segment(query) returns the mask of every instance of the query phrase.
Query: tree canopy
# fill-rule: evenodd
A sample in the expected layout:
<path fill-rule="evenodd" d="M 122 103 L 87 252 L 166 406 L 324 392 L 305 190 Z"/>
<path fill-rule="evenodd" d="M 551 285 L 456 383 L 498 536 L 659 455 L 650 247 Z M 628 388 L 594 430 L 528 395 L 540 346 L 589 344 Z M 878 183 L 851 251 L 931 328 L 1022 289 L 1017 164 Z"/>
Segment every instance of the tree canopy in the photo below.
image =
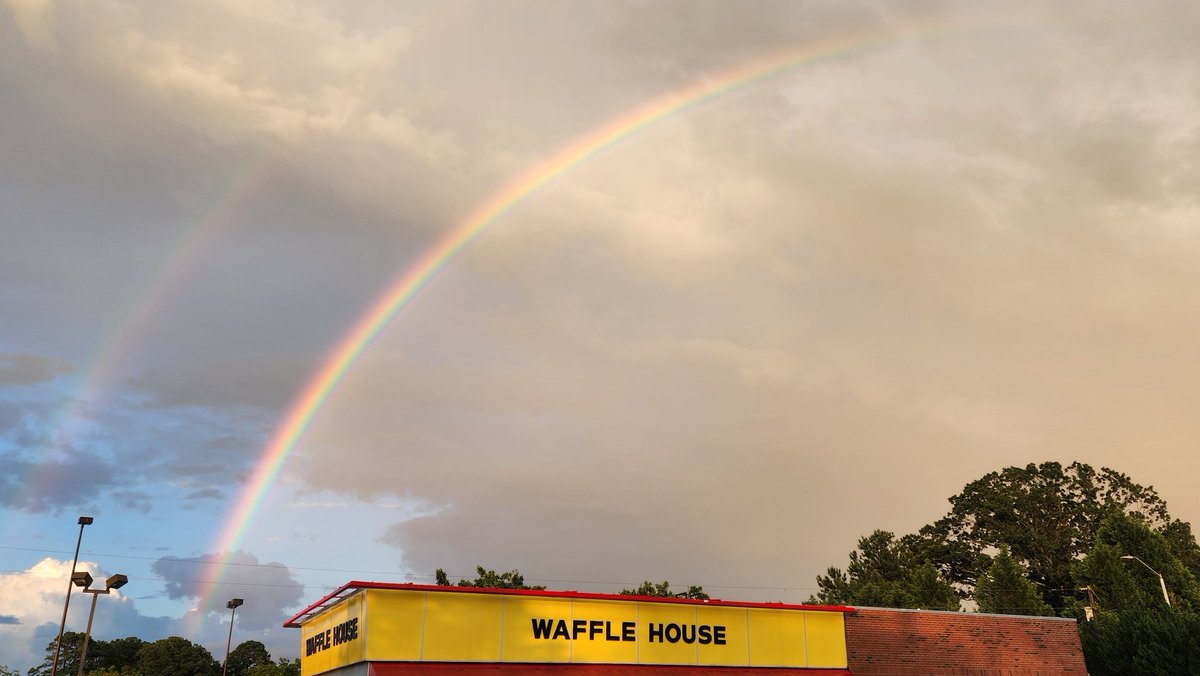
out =
<path fill-rule="evenodd" d="M 849 554 L 850 562 L 845 570 L 835 567 L 828 568 L 827 573 L 817 578 L 819 592 L 808 600 L 813 603 L 944 610 L 958 610 L 960 599 L 950 585 L 928 561 L 922 560 L 918 554 L 891 532 L 876 529 L 872 534 L 859 539 L 857 549 Z"/>
<path fill-rule="evenodd" d="M 476 565 L 477 577 L 473 579 L 460 579 L 456 586 L 465 587 L 544 590 L 545 586 L 526 585 L 522 574 L 516 569 L 503 573 L 498 573 L 494 570 L 486 569 L 480 565 Z M 447 575 L 442 568 L 438 568 L 435 572 L 436 584 L 442 586 L 452 586 Z"/>
<path fill-rule="evenodd" d="M 708 594 L 704 592 L 702 587 L 693 585 L 681 592 L 673 592 L 668 581 L 660 583 L 654 583 L 646 579 L 639 587 L 632 589 L 621 589 L 620 595 L 626 595 L 660 597 L 669 597 L 695 599 L 701 600 L 710 598 Z"/>

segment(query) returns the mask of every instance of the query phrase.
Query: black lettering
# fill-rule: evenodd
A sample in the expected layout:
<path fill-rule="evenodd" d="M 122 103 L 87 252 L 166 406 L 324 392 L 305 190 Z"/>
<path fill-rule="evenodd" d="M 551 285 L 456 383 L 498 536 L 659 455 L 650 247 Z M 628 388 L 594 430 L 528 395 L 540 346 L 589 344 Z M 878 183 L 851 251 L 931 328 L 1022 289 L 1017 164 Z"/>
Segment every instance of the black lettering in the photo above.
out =
<path fill-rule="evenodd" d="M 712 632 L 713 634 L 712 627 L 705 625 L 701 625 L 698 629 L 698 642 L 702 645 L 707 645 L 711 643 L 713 639 Z"/>
<path fill-rule="evenodd" d="M 324 634 L 323 648 L 328 648 L 331 644 L 331 635 L 332 631 L 329 629 L 327 629 Z"/>
<path fill-rule="evenodd" d="M 535 639 L 550 639 L 553 625 L 552 620 L 539 618 L 532 618 L 532 628 Z"/>
<path fill-rule="evenodd" d="M 601 633 L 604 627 L 604 622 L 600 620 L 592 620 L 589 622 L 588 635 L 589 640 L 595 640 L 595 636 Z"/>
<path fill-rule="evenodd" d="M 690 625 L 682 625 L 682 635 L 681 637 L 684 643 L 691 644 L 695 642 L 696 638 L 696 625 L 692 624 Z M 691 631 L 689 636 L 689 627 Z"/>
<path fill-rule="evenodd" d="M 635 641 L 636 639 L 635 629 L 636 625 L 634 622 L 622 622 L 622 632 L 621 641 Z"/>
<path fill-rule="evenodd" d="M 620 637 L 612 633 L 612 625 L 611 621 L 605 621 L 605 641 L 619 641 Z"/>
<path fill-rule="evenodd" d="M 664 626 L 663 624 L 659 624 L 649 623 L 649 642 L 654 643 L 657 637 L 658 642 L 663 642 Z"/>
<path fill-rule="evenodd" d="M 577 640 L 580 634 L 585 632 L 587 627 L 587 621 L 582 619 L 576 619 L 572 621 L 572 639 Z"/>
<path fill-rule="evenodd" d="M 716 645 L 726 645 L 726 627 L 722 625 L 717 625 L 713 627 L 713 643 Z"/>
<path fill-rule="evenodd" d="M 560 638 L 570 639 L 570 637 L 565 620 L 559 619 L 555 627 L 555 630 L 553 638 L 556 639 Z"/>
<path fill-rule="evenodd" d="M 315 652 L 315 642 L 314 637 L 310 637 L 305 640 L 305 656 L 312 656 Z"/>
<path fill-rule="evenodd" d="M 350 634 L 349 639 L 353 640 L 358 638 L 358 624 L 359 618 L 356 617 L 350 620 Z"/>
<path fill-rule="evenodd" d="M 679 625 L 674 623 L 667 624 L 664 632 L 666 640 L 671 643 L 676 643 L 680 640 L 681 634 L 681 630 Z"/>

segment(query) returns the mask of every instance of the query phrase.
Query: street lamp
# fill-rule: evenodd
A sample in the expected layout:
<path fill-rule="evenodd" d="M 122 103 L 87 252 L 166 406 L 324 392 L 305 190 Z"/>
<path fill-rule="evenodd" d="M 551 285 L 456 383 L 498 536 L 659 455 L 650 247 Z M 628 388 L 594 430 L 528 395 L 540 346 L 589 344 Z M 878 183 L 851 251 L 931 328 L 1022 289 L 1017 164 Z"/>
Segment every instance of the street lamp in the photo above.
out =
<path fill-rule="evenodd" d="M 236 608 L 244 604 L 244 600 L 240 598 L 234 598 L 227 602 L 227 608 L 231 610 L 231 617 L 228 637 L 227 640 L 227 648 L 222 672 L 222 676 L 226 676 L 234 621 L 236 613 Z"/>
<path fill-rule="evenodd" d="M 93 523 L 94 518 L 89 516 L 80 516 L 77 522 L 80 528 L 74 555 L 71 576 L 69 580 L 62 618 L 55 645 L 55 652 L 52 664 L 51 676 L 57 676 L 57 666 L 61 649 L 61 643 L 68 611 L 72 588 L 76 584 L 76 569 L 84 527 Z"/>
<path fill-rule="evenodd" d="M 1172 607 L 1163 576 L 1139 558 L 1132 555 L 1124 555 L 1119 558 L 1129 560 L 1136 560 L 1158 577 L 1160 584 L 1164 600 L 1167 603 L 1168 607 Z"/>
<path fill-rule="evenodd" d="M 92 579 L 89 573 L 84 572 L 80 574 L 80 578 L 86 580 L 82 591 L 93 595 L 88 621 L 81 652 L 77 676 L 83 676 L 86 657 L 97 599 L 100 594 L 107 595 L 113 590 L 122 587 L 128 582 L 128 578 L 122 574 L 116 574 L 111 576 L 106 580 L 104 589 L 90 589 Z"/>

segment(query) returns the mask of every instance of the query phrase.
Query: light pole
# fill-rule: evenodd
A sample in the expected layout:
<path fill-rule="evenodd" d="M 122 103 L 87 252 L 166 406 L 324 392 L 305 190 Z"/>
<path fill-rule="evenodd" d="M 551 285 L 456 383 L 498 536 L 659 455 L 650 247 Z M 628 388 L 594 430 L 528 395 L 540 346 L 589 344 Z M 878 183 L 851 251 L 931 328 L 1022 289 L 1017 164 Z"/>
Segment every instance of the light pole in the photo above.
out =
<path fill-rule="evenodd" d="M 87 626 L 81 651 L 77 676 L 83 676 L 87 650 L 89 643 L 92 624 L 98 596 L 102 594 L 107 595 L 113 590 L 124 586 L 129 579 L 123 574 L 114 574 L 106 580 L 104 589 L 90 589 L 92 579 L 89 573 L 84 572 L 80 574 L 86 581 L 82 591 L 93 595 Z"/>
<path fill-rule="evenodd" d="M 1124 555 L 1119 558 L 1129 560 L 1136 560 L 1158 577 L 1160 584 L 1164 600 L 1167 603 L 1168 607 L 1172 607 L 1163 576 L 1139 558 L 1132 555 Z"/>
<path fill-rule="evenodd" d="M 60 654 L 62 637 L 64 632 L 71 594 L 72 590 L 72 586 L 76 584 L 75 579 L 75 575 L 84 527 L 93 523 L 94 518 L 89 516 L 80 516 L 77 522 L 80 528 L 74 555 L 71 576 L 69 580 L 62 618 L 59 631 L 56 640 L 54 657 L 52 663 L 52 667 L 51 676 L 57 676 L 57 666 Z"/>
<path fill-rule="evenodd" d="M 230 651 L 231 641 L 234 621 L 236 613 L 236 608 L 244 604 L 244 600 L 240 598 L 234 598 L 227 602 L 227 608 L 231 610 L 231 617 L 228 637 L 227 640 L 227 647 L 222 672 L 222 676 L 226 676 Z"/>

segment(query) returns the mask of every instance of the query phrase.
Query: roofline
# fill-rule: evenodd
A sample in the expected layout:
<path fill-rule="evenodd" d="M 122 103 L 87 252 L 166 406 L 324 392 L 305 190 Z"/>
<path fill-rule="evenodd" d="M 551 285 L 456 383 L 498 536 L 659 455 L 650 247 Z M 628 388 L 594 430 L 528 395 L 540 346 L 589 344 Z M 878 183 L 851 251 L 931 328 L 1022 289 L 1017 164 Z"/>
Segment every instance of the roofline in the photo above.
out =
<path fill-rule="evenodd" d="M 361 581 L 350 581 L 299 612 L 282 625 L 288 628 L 302 627 L 302 622 L 312 618 L 356 592 L 365 589 L 402 590 L 408 591 L 489 594 L 512 596 L 523 596 L 612 601 L 634 601 L 688 605 L 822 611 L 846 613 L 854 611 L 853 607 L 841 605 L 822 605 L 788 604 L 777 602 L 728 601 L 717 599 L 700 599 L 612 594 L 557 590 L 536 590 L 469 587 Z"/>
<path fill-rule="evenodd" d="M 856 606 L 851 610 L 858 611 L 862 610 L 873 611 L 881 611 L 907 613 L 938 614 L 974 617 L 992 617 L 1043 620 L 1049 620 L 1078 623 L 1078 618 L 1072 617 L 1028 615 L 1017 614 L 989 613 L 975 611 L 923 609 L 915 609 L 862 606 Z"/>

